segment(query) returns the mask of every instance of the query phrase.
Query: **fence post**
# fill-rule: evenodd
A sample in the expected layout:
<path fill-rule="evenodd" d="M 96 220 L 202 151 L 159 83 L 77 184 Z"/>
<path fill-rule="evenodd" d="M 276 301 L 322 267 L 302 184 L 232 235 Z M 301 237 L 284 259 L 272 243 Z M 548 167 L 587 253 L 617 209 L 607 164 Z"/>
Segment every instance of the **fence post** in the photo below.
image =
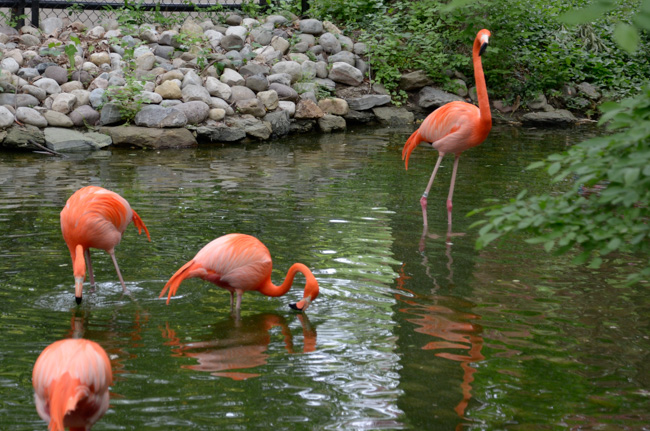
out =
<path fill-rule="evenodd" d="M 307 11 L 309 8 L 309 0 L 301 0 L 301 15 L 305 15 Z"/>
<path fill-rule="evenodd" d="M 40 0 L 32 0 L 31 3 L 31 23 L 35 28 L 39 28 L 39 20 Z"/>
<path fill-rule="evenodd" d="M 20 29 L 25 23 L 24 19 L 25 13 L 25 6 L 26 0 L 18 0 L 11 9 L 11 20 L 17 23 L 16 24 L 15 29 Z"/>

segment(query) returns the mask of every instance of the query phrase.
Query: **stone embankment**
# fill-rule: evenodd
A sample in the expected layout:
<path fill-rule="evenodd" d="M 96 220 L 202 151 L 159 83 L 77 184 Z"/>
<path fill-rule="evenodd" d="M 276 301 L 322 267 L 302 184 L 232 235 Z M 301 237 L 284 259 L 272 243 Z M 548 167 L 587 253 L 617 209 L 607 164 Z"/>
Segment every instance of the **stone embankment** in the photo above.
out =
<path fill-rule="evenodd" d="M 423 115 L 452 100 L 469 100 L 473 92 L 459 76 L 457 95 L 433 88 L 427 76 L 421 70 L 402 75 L 400 88 L 410 93 L 408 108 L 393 105 L 389 94 L 379 85 L 369 85 L 366 46 L 347 37 L 333 24 L 312 19 L 288 21 L 284 16 L 274 15 L 261 20 L 228 14 L 219 23 L 188 20 L 180 27 L 164 29 L 148 23 L 136 28 L 120 28 L 116 21 L 108 20 L 100 26 L 86 28 L 80 23 L 66 24 L 58 18 L 44 19 L 39 28 L 5 29 L 0 34 L 1 57 L 0 66 L 0 146 L 13 149 L 66 151 L 82 149 L 98 149 L 109 145 L 149 148 L 189 147 L 205 141 L 232 142 L 248 139 L 266 140 L 294 133 L 313 131 L 328 132 L 343 130 L 351 123 L 407 124 L 414 122 L 414 114 Z M 568 111 L 556 110 L 540 98 L 536 113 L 531 113 L 530 124 L 572 123 L 577 120 Z M 506 115 L 513 109 L 496 100 L 493 107 Z M 590 99 L 600 97 L 592 87 L 581 90 Z"/>

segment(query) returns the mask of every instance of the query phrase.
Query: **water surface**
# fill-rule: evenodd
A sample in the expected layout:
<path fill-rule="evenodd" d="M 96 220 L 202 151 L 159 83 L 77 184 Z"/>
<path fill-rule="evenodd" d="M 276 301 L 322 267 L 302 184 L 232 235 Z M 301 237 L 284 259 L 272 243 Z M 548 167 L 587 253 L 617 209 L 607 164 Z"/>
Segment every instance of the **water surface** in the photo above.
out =
<path fill-rule="evenodd" d="M 522 187 L 541 192 L 549 186 L 543 173 L 524 171 L 526 165 L 582 139 L 592 130 L 543 131 L 498 127 L 483 145 L 462 155 L 454 198 L 454 232 L 462 234 L 446 244 L 446 199 L 453 157 L 445 160 L 429 198 L 429 232 L 423 237 L 419 201 L 437 156 L 431 148 L 417 148 L 405 172 L 400 150 L 411 129 L 357 129 L 328 136 L 300 135 L 279 141 L 163 151 L 115 150 L 57 158 L 36 154 L 0 153 L 0 296 L 3 342 L 0 352 L 0 424 L 2 429 L 46 429 L 32 405 L 31 368 L 41 350 L 55 340 L 79 335 L 100 343 L 109 354 L 115 376 L 109 411 L 93 429 L 289 429 L 560 429 L 647 429 L 650 422 L 649 317 L 648 287 L 625 287 L 621 281 L 633 260 L 619 255 L 597 271 L 569 266 L 566 258 L 553 258 L 517 237 L 480 251 L 473 250 L 476 234 L 465 215 L 488 198 L 514 197 Z M 321 294 L 304 315 L 287 307 L 302 297 L 302 277 L 284 298 L 267 298 L 256 293 L 244 294 L 241 316 L 231 315 L 228 292 L 200 280 L 186 280 L 168 306 L 158 296 L 167 279 L 209 241 L 231 231 L 255 235 L 267 245 L 274 259 L 273 281 L 280 283 L 291 263 L 298 261 L 311 267 L 320 284 Z M 82 306 L 75 306 L 70 256 L 60 234 L 59 212 L 72 192 L 87 184 L 104 186 L 123 195 L 148 225 L 152 243 L 130 226 L 115 252 L 130 293 L 124 296 L 109 256 L 100 250 L 92 253 L 98 287 L 92 292 L 86 284 Z"/>

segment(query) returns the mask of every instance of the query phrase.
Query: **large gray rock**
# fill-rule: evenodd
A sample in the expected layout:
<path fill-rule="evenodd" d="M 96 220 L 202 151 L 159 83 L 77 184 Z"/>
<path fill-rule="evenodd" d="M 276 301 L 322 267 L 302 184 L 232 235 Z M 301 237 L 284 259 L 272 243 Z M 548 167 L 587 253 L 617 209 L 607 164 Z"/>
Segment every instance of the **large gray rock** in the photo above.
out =
<path fill-rule="evenodd" d="M 373 112 L 377 118 L 381 123 L 387 124 L 393 126 L 397 126 L 409 124 L 413 123 L 414 119 L 414 114 L 408 111 L 404 108 L 390 107 L 377 107 L 373 108 Z"/>
<path fill-rule="evenodd" d="M 355 54 L 348 51 L 341 51 L 341 52 L 328 56 L 328 64 L 332 64 L 336 62 L 344 62 L 352 66 L 356 66 L 356 59 Z"/>
<path fill-rule="evenodd" d="M 348 103 L 350 109 L 358 111 L 368 110 L 374 107 L 384 105 L 391 102 L 391 98 L 389 95 L 369 94 L 370 95 L 365 95 L 355 98 L 350 99 L 346 99 Z"/>
<path fill-rule="evenodd" d="M 238 85 L 244 85 L 245 81 L 242 75 L 233 69 L 229 68 L 224 69 L 220 78 L 221 82 L 232 87 Z"/>
<path fill-rule="evenodd" d="M 227 51 L 234 50 L 240 50 L 244 47 L 244 43 L 243 39 L 239 36 L 235 34 L 231 34 L 223 37 L 220 41 L 221 47 Z"/>
<path fill-rule="evenodd" d="M 40 21 L 39 26 L 42 31 L 45 35 L 57 35 L 62 29 L 64 25 L 63 21 L 59 18 L 55 17 L 50 17 Z"/>
<path fill-rule="evenodd" d="M 321 118 L 325 115 L 323 111 L 318 107 L 318 105 L 311 100 L 307 99 L 301 99 L 297 104 L 295 113 L 293 118 L 300 119 L 316 119 Z"/>
<path fill-rule="evenodd" d="M 241 67 L 238 71 L 241 76 L 245 78 L 252 75 L 260 75 L 260 74 L 265 76 L 269 74 L 271 68 L 267 65 L 256 62 L 248 62 L 247 64 Z"/>
<path fill-rule="evenodd" d="M 88 105 L 81 105 L 68 115 L 76 127 L 89 126 L 94 126 L 99 121 L 100 117 L 100 113 Z"/>
<path fill-rule="evenodd" d="M 231 127 L 235 127 L 244 131 L 248 137 L 264 140 L 268 139 L 272 133 L 272 127 L 270 123 L 258 119 L 247 115 L 239 118 L 233 118 L 228 121 L 228 123 Z"/>
<path fill-rule="evenodd" d="M 400 88 L 406 91 L 411 91 L 420 89 L 433 83 L 432 79 L 422 70 L 417 70 L 412 72 L 403 74 L 400 79 Z"/>
<path fill-rule="evenodd" d="M 14 114 L 8 109 L 4 106 L 0 106 L 0 128 L 5 128 L 10 126 L 14 124 L 15 118 Z"/>
<path fill-rule="evenodd" d="M 237 126 L 231 127 L 224 124 L 219 124 L 215 126 L 201 126 L 194 129 L 198 137 L 215 142 L 233 142 L 241 140 L 246 137 L 246 132 L 242 129 L 235 127 Z"/>
<path fill-rule="evenodd" d="M 270 112 L 266 114 L 263 118 L 263 120 L 271 125 L 273 137 L 279 137 L 287 135 L 290 131 L 291 122 L 290 121 L 290 115 L 288 111 L 278 110 L 279 111 Z"/>
<path fill-rule="evenodd" d="M 21 126 L 15 125 L 7 129 L 7 133 L 1 144 L 3 147 L 15 150 L 26 150 L 30 151 L 42 149 L 29 142 L 33 141 L 41 145 L 45 143 L 43 131 L 37 127 L 30 125 Z"/>
<path fill-rule="evenodd" d="M 0 96 L 0 105 L 21 106 L 31 107 L 39 105 L 39 100 L 35 97 L 29 94 L 2 93 Z"/>
<path fill-rule="evenodd" d="M 266 111 L 265 107 L 261 101 L 256 98 L 251 98 L 253 99 L 239 100 L 235 103 L 236 110 L 241 114 L 249 114 L 255 117 L 262 117 L 266 115 Z"/>
<path fill-rule="evenodd" d="M 346 120 L 342 117 L 337 115 L 329 114 L 325 114 L 322 118 L 318 119 L 318 124 L 321 131 L 325 133 L 329 133 L 335 131 L 342 131 L 346 129 Z"/>
<path fill-rule="evenodd" d="M 446 104 L 452 101 L 464 101 L 464 99 L 456 95 L 431 87 L 424 87 L 418 94 L 418 106 L 425 108 L 429 108 L 433 107 L 436 108 Z"/>
<path fill-rule="evenodd" d="M 297 62 L 293 61 L 282 61 L 273 65 L 271 69 L 271 73 L 274 74 L 285 73 L 291 76 L 291 83 L 298 81 L 302 75 L 302 69 L 301 65 Z"/>
<path fill-rule="evenodd" d="M 48 110 L 44 112 L 43 111 L 42 115 L 47 121 L 48 125 L 52 127 L 60 127 L 69 128 L 75 126 L 72 120 L 69 116 L 59 112 L 52 110 Z M 93 109 L 89 107 L 89 105 L 88 108 Z"/>
<path fill-rule="evenodd" d="M 211 96 L 218 97 L 222 99 L 227 100 L 231 98 L 232 91 L 230 86 L 222 82 L 218 79 L 214 77 L 207 77 L 205 83 L 205 87 L 208 92 Z"/>
<path fill-rule="evenodd" d="M 522 123 L 526 126 L 566 127 L 575 124 L 578 120 L 571 112 L 561 109 L 563 110 L 558 110 L 546 112 L 531 112 L 523 115 L 521 119 Z"/>
<path fill-rule="evenodd" d="M 40 88 L 33 85 L 26 85 L 22 87 L 22 91 L 37 98 L 38 100 L 42 101 L 46 99 L 47 97 L 47 92 L 44 90 Z"/>
<path fill-rule="evenodd" d="M 103 105 L 100 115 L 99 125 L 109 125 L 121 122 L 122 120 L 122 114 L 119 107 L 116 103 L 110 102 Z"/>
<path fill-rule="evenodd" d="M 341 44 L 338 39 L 334 34 L 328 32 L 321 35 L 319 39 L 319 43 L 322 47 L 325 52 L 329 54 L 336 54 L 342 50 Z"/>
<path fill-rule="evenodd" d="M 188 120 L 183 112 L 174 108 L 165 108 L 158 105 L 146 105 L 136 115 L 134 121 L 136 125 L 145 127 L 166 128 L 183 127 L 187 124 Z"/>
<path fill-rule="evenodd" d="M 229 100 L 231 102 L 236 103 L 237 101 L 244 100 L 252 99 L 257 98 L 255 94 L 252 90 L 247 87 L 243 86 L 232 86 L 231 89 L 231 96 Z"/>
<path fill-rule="evenodd" d="M 267 77 L 269 84 L 278 83 L 286 86 L 290 86 L 291 84 L 291 75 L 290 75 L 286 73 L 275 73 L 277 74 L 272 74 L 267 76 Z"/>
<path fill-rule="evenodd" d="M 252 75 L 247 77 L 245 81 L 245 86 L 257 93 L 267 90 L 269 85 L 268 79 L 264 75 L 258 74 L 260 75 Z"/>
<path fill-rule="evenodd" d="M 256 27 L 249 33 L 253 41 L 258 43 L 264 46 L 269 45 L 273 36 L 272 31 L 266 28 L 262 27 Z"/>
<path fill-rule="evenodd" d="M 278 99 L 281 101 L 290 101 L 294 102 L 294 103 L 298 101 L 299 97 L 298 93 L 292 88 L 288 86 L 281 84 L 277 83 L 273 83 L 269 85 L 269 90 L 274 90 L 278 95 Z"/>
<path fill-rule="evenodd" d="M 197 124 L 201 123 L 207 119 L 209 114 L 210 109 L 209 105 L 202 101 L 190 101 L 192 102 L 182 103 L 171 108 L 183 112 L 187 119 L 187 124 Z"/>
<path fill-rule="evenodd" d="M 336 82 L 337 82 L 353 86 L 359 86 L 363 80 L 363 75 L 360 70 L 346 63 L 342 62 L 337 62 L 333 64 L 328 76 L 328 78 Z"/>
<path fill-rule="evenodd" d="M 42 128 L 46 127 L 48 124 L 47 120 L 37 111 L 35 109 L 27 107 L 17 107 L 15 117 L 20 122 Z"/>
<path fill-rule="evenodd" d="M 348 122 L 363 123 L 367 123 L 375 121 L 376 117 L 372 111 L 359 111 L 351 109 L 344 117 Z"/>
<path fill-rule="evenodd" d="M 182 99 L 185 103 L 193 101 L 201 101 L 208 105 L 211 103 L 211 95 L 204 87 L 195 85 L 191 85 L 182 89 Z"/>
<path fill-rule="evenodd" d="M 57 94 L 61 92 L 60 85 L 54 80 L 50 78 L 43 78 L 35 81 L 34 85 L 44 90 L 49 94 Z"/>
<path fill-rule="evenodd" d="M 591 84 L 586 82 L 582 82 L 576 86 L 578 92 L 582 94 L 588 98 L 594 100 L 598 100 L 601 96 L 596 87 Z"/>
<path fill-rule="evenodd" d="M 140 127 L 101 127 L 98 132 L 110 135 L 114 146 L 123 147 L 135 147 L 149 149 L 180 148 L 193 147 L 198 145 L 191 131 L 185 128 L 177 128 L 167 129 Z"/>
<path fill-rule="evenodd" d="M 311 34 L 315 34 L 317 35 L 323 33 L 323 24 L 321 21 L 314 19 L 304 19 L 299 21 L 299 28 L 302 33 Z"/>
<path fill-rule="evenodd" d="M 48 127 L 44 129 L 45 146 L 53 150 L 59 152 L 97 150 L 111 145 L 111 140 L 110 136 L 104 134 L 93 132 L 84 133 L 77 131 L 63 128 L 53 127 Z"/>
<path fill-rule="evenodd" d="M 64 83 L 68 82 L 68 77 L 67 70 L 62 67 L 58 66 L 48 66 L 43 74 L 44 77 L 52 79 L 60 85 L 64 84 Z"/>

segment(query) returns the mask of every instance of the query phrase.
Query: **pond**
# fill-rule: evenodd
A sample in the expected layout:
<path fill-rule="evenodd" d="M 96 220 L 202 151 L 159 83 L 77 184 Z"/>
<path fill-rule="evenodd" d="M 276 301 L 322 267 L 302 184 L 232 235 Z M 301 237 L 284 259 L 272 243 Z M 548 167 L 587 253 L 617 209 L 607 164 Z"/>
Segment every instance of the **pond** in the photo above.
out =
<path fill-rule="evenodd" d="M 478 217 L 464 217 L 488 198 L 512 198 L 523 188 L 538 192 L 548 187 L 544 173 L 523 169 L 531 162 L 585 138 L 589 131 L 542 131 L 496 126 L 485 143 L 461 156 L 454 200 L 454 236 L 447 242 L 446 200 L 453 158 L 445 158 L 429 198 L 429 231 L 423 236 L 419 199 L 435 163 L 436 151 L 423 147 L 416 149 L 405 172 L 400 151 L 411 129 L 363 128 L 326 136 L 300 135 L 280 141 L 162 151 L 119 150 L 74 154 L 62 159 L 38 154 L 0 153 L 0 295 L 3 341 L 0 351 L 0 429 L 46 430 L 34 407 L 31 370 L 41 350 L 57 339 L 82 336 L 100 343 L 110 356 L 114 375 L 110 409 L 93 429 L 300 430 L 441 429 L 646 429 L 650 421 L 650 295 L 647 288 L 625 286 L 627 259 L 612 259 L 597 271 L 573 266 L 516 237 L 476 252 L 476 229 L 468 228 Z M 311 268 L 320 284 L 320 296 L 304 314 L 291 310 L 287 305 L 302 298 L 303 276 L 285 297 L 269 298 L 257 293 L 244 294 L 240 316 L 231 314 L 229 292 L 198 279 L 186 280 L 168 306 L 158 296 L 168 278 L 210 240 L 234 231 L 254 235 L 266 244 L 274 260 L 273 281 L 279 285 L 291 263 L 302 262 Z M 115 252 L 130 295 L 124 295 L 109 256 L 101 250 L 93 253 L 97 289 L 91 292 L 86 281 L 82 305 L 75 305 L 71 259 L 60 232 L 59 214 L 70 194 L 88 184 L 99 185 L 122 194 L 147 224 L 152 242 L 130 225 Z"/>

